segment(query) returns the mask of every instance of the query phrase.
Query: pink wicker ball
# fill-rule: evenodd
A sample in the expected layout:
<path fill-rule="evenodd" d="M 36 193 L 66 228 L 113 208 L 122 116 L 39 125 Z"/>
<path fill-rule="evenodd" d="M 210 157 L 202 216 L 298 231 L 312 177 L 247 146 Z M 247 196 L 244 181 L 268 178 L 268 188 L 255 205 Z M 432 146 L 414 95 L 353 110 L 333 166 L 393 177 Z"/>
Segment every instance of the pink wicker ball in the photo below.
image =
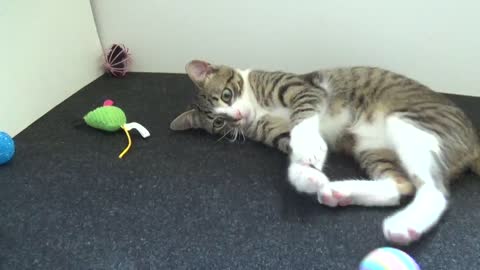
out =
<path fill-rule="evenodd" d="M 113 44 L 108 51 L 104 52 L 104 67 L 107 72 L 112 75 L 116 77 L 121 77 L 125 76 L 128 70 L 131 60 L 129 50 L 122 44 Z"/>

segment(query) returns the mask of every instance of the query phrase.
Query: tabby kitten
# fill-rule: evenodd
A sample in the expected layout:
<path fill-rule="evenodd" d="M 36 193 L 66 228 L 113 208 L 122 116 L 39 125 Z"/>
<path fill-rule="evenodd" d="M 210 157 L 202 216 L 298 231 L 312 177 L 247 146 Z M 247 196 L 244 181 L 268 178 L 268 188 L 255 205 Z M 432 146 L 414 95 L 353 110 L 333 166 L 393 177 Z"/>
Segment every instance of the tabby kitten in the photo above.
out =
<path fill-rule="evenodd" d="M 270 72 L 255 70 L 240 70 L 196 60 L 187 64 L 186 70 L 190 78 L 199 88 L 194 108 L 178 116 L 171 124 L 172 130 L 183 130 L 197 128 L 222 136 L 243 134 L 249 138 L 276 147 L 290 155 L 288 178 L 297 191 L 317 195 L 320 203 L 331 207 L 352 205 L 375 206 L 397 206 L 402 196 L 415 195 L 411 203 L 383 221 L 383 232 L 387 240 L 400 244 L 407 244 L 417 240 L 437 223 L 447 208 L 449 182 L 465 170 L 471 169 L 480 174 L 480 143 L 476 130 L 461 110 L 443 96 L 416 81 L 390 71 L 371 67 L 359 67 L 322 70 L 300 75 L 282 72 Z M 328 149 L 350 153 L 366 171 L 370 179 L 360 180 L 355 179 L 330 182 L 322 171 Z"/>

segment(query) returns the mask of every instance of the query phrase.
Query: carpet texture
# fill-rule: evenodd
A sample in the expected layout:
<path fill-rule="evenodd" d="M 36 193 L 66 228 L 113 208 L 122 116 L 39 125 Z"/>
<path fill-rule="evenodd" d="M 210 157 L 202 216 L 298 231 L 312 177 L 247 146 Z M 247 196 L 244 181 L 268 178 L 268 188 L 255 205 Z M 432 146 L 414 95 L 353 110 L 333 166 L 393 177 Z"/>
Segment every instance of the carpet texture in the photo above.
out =
<path fill-rule="evenodd" d="M 168 129 L 170 121 L 187 107 L 195 89 L 185 75 L 132 73 L 121 79 L 102 76 L 59 105 L 16 137 L 17 152 L 12 163 L 0 168 L 0 269 L 178 269 L 355 269 L 363 256 L 373 249 L 387 244 L 381 232 L 382 219 L 397 209 L 351 207 L 340 209 L 329 209 L 318 204 L 314 198 L 296 194 L 286 181 L 286 156 L 275 150 L 254 142 L 230 143 L 198 131 L 175 133 Z M 454 185 L 450 208 L 438 227 L 418 243 L 403 249 L 416 258 L 423 269 L 474 269 L 480 265 L 480 177 L 469 174 Z M 123 133 L 108 134 L 76 123 L 86 112 L 102 104 L 108 97 L 126 111 L 128 121 L 137 121 L 149 129 L 153 136 L 145 140 L 134 132 L 132 149 L 122 161 L 116 157 L 127 143 Z M 332 154 L 327 161 L 326 172 L 332 178 L 361 177 L 362 173 L 350 158 Z M 473 119 L 476 125 L 480 126 L 480 98 L 451 96 Z"/>

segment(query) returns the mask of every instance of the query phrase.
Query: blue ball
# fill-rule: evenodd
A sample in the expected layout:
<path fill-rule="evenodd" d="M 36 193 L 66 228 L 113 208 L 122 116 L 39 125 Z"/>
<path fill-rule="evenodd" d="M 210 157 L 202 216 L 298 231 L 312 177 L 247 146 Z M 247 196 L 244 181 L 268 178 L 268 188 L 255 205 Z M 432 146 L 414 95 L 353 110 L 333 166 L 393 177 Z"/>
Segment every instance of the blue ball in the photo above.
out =
<path fill-rule="evenodd" d="M 13 139 L 8 134 L 4 132 L 0 132 L 0 165 L 4 164 L 10 161 L 12 158 L 15 152 L 15 145 Z"/>

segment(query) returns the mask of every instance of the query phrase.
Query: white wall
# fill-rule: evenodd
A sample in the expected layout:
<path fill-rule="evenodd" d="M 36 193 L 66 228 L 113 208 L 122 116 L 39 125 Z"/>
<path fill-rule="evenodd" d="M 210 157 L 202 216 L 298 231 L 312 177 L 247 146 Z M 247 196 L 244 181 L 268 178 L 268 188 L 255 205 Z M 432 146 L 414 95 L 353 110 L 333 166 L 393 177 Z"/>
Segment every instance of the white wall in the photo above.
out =
<path fill-rule="evenodd" d="M 457 1 L 427 0 L 386 1 L 382 0 L 349 1 L 303 0 L 249 0 L 235 1 L 217 0 L 191 1 L 155 0 L 132 1 L 126 0 L 92 0 L 98 28 L 102 43 L 107 47 L 115 42 L 123 42 L 132 50 L 134 61 L 133 70 L 151 72 L 182 72 L 186 62 L 193 58 L 200 58 L 240 67 L 251 67 L 271 69 L 282 69 L 297 72 L 307 71 L 323 67 L 350 65 L 375 65 L 395 70 L 418 79 L 439 91 L 467 94 L 480 96 L 480 16 L 480 1 L 470 0 Z"/>
<path fill-rule="evenodd" d="M 96 30 L 89 1 L 42 0 L 44 1 L 12 0 L 0 0 L 0 51 L 2 55 L 0 65 L 0 130 L 15 135 L 53 107 L 97 77 L 102 73 L 100 58 L 102 51 Z"/>

